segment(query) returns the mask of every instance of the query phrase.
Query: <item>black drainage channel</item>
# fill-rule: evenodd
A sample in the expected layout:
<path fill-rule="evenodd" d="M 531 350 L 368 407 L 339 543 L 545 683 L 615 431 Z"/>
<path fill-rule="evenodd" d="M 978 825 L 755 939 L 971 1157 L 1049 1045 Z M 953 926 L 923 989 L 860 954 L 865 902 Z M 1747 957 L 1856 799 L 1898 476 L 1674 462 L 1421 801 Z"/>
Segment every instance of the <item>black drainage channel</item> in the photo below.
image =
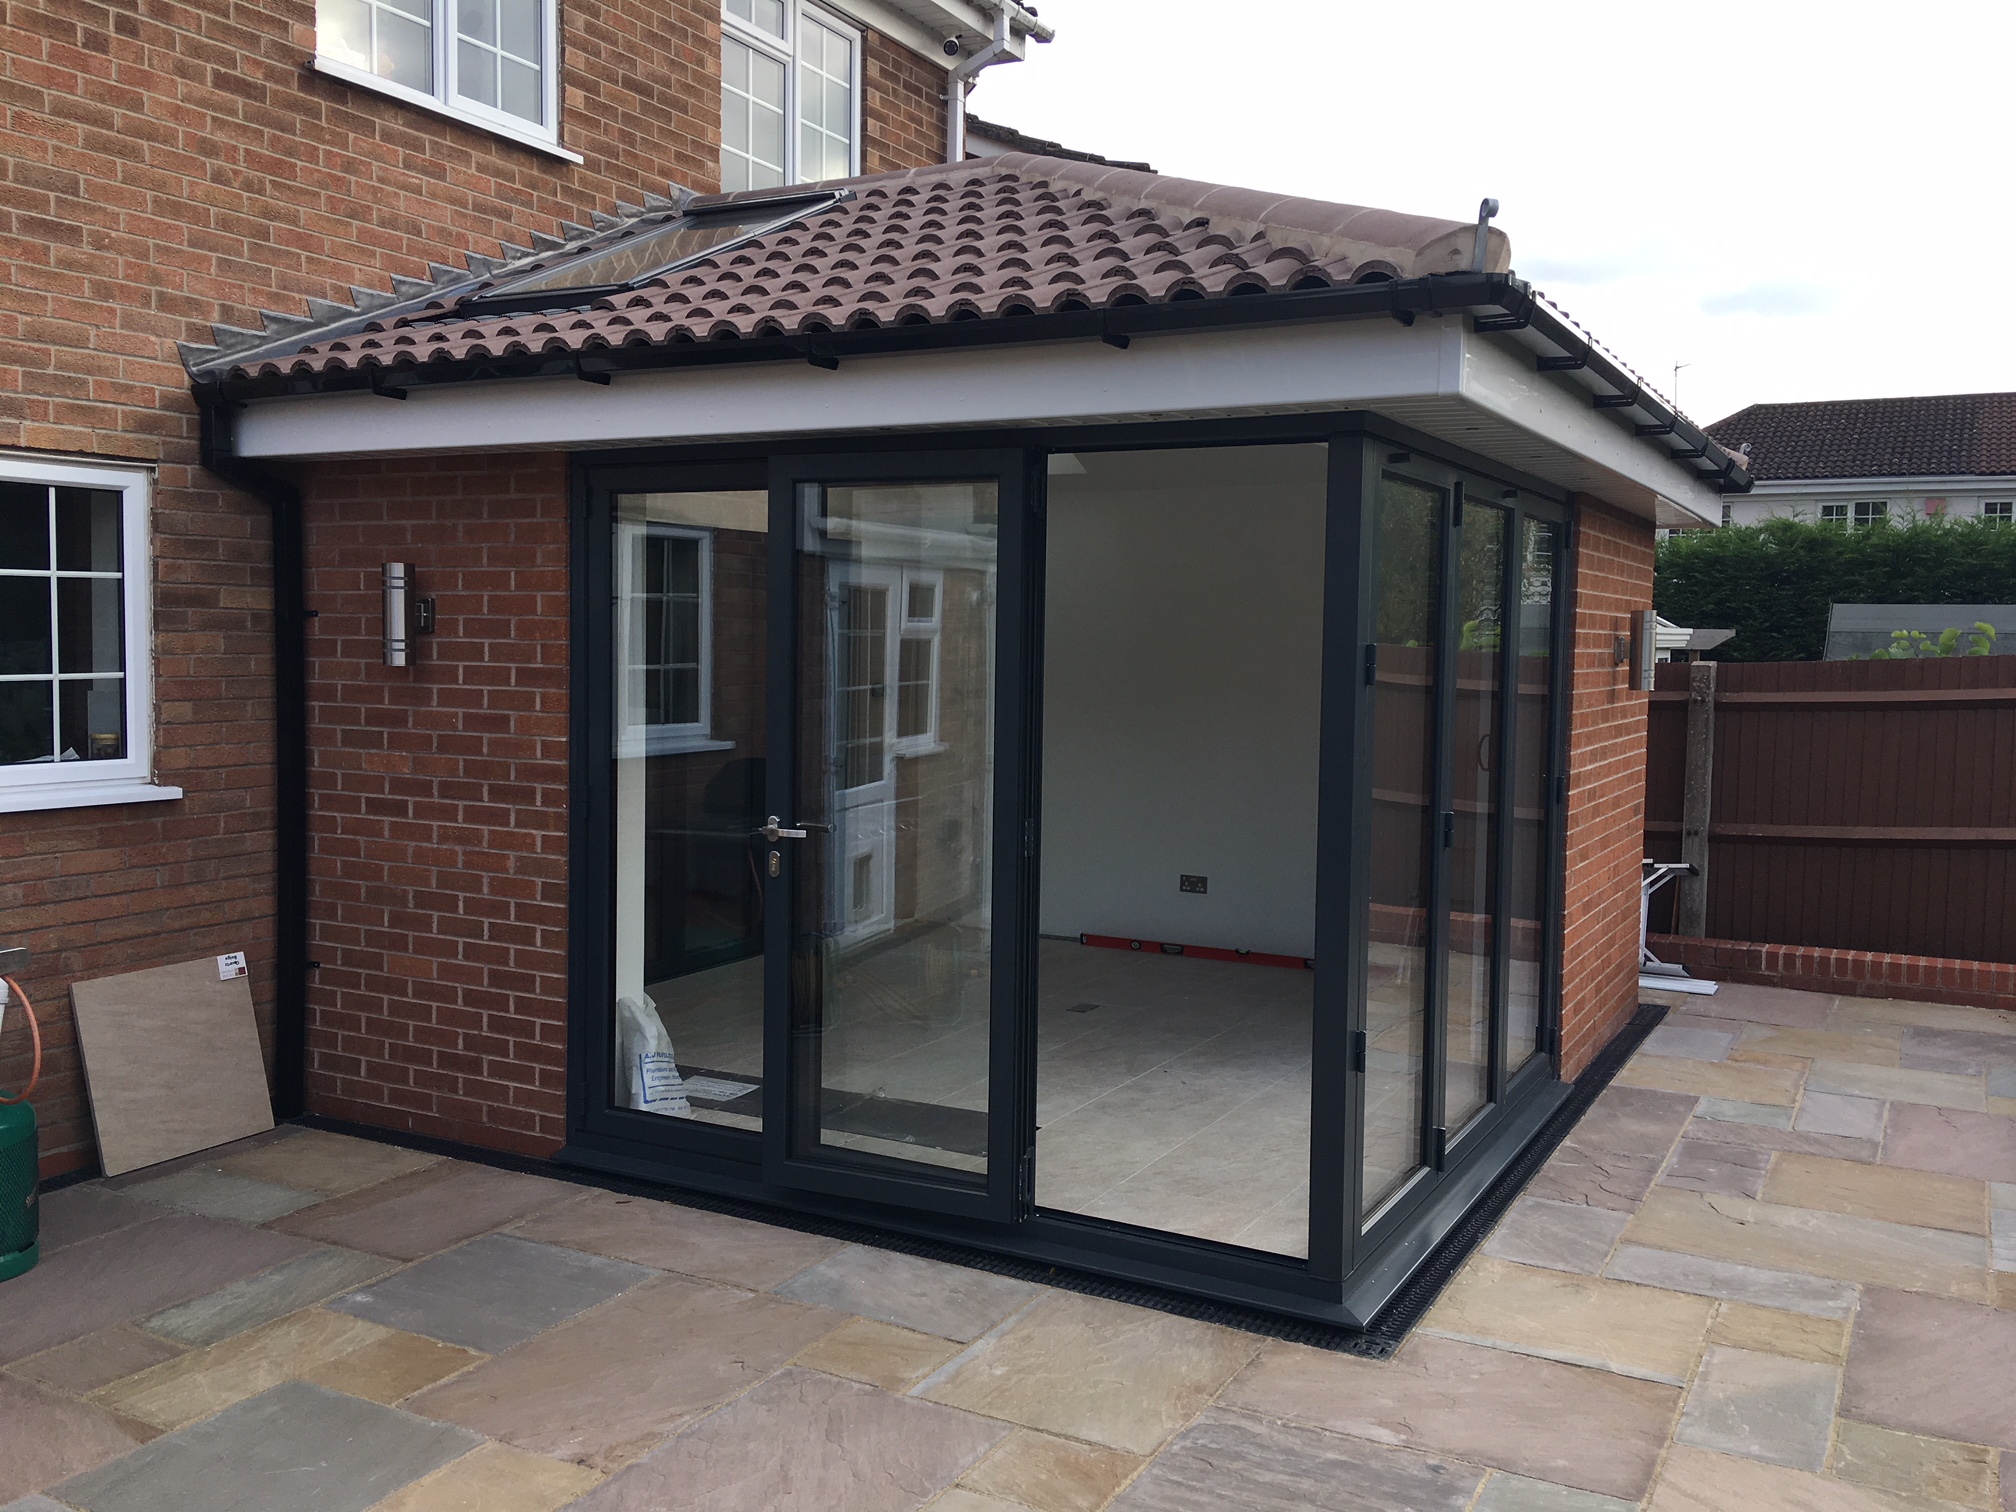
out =
<path fill-rule="evenodd" d="M 1517 1158 L 1438 1245 L 1366 1330 L 1323 1324 L 945 1242 L 655 1182 L 639 1180 L 313 1114 L 288 1121 L 293 1124 L 447 1156 L 469 1162 L 724 1214 L 778 1227 L 921 1257 L 1233 1328 L 1253 1334 L 1374 1359 L 1389 1358 L 1462 1265 L 1668 1010 L 1645 1004 L 1591 1062 L 1566 1099 Z"/>

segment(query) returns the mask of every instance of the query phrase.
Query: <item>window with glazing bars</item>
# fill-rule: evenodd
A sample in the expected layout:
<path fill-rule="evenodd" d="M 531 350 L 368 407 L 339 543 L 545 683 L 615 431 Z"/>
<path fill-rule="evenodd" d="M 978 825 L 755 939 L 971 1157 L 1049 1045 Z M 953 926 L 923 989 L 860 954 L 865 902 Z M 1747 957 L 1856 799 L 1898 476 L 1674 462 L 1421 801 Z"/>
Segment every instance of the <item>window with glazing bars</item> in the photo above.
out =
<path fill-rule="evenodd" d="M 724 0 L 722 189 L 732 191 L 849 177 L 859 172 L 859 113 L 860 33 L 833 14 L 798 0 Z"/>

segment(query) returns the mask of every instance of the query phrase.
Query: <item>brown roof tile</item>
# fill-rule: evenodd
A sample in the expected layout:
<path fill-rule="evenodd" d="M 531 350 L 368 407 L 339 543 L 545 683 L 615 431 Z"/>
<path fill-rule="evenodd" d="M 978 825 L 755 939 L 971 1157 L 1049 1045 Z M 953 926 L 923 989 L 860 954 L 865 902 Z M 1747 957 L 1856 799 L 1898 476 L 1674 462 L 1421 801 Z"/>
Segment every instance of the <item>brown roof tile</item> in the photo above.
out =
<path fill-rule="evenodd" d="M 443 301 L 254 356 L 229 370 L 238 378 L 584 353 L 632 346 L 779 336 L 1199 299 L 1251 296 L 1346 284 L 1371 276 L 1408 277 L 1469 267 L 1475 228 L 1460 223 L 1188 181 L 1115 167 L 1008 153 L 982 161 L 843 182 L 853 199 L 626 291 L 565 310 L 463 318 Z M 1507 267 L 1508 244 L 1493 231 L 1491 269 Z M 730 206 L 749 195 L 694 201 L 694 207 Z M 515 272 L 555 262 L 572 252 L 524 262 Z M 663 212 L 632 225 L 660 224 Z"/>
<path fill-rule="evenodd" d="M 1934 476 L 1999 476 L 2016 474 L 2016 391 L 1844 401 L 1816 401 L 1752 405 L 1705 428 L 1716 441 L 1731 449 L 1750 443 L 1750 473 L 1758 480 Z"/>

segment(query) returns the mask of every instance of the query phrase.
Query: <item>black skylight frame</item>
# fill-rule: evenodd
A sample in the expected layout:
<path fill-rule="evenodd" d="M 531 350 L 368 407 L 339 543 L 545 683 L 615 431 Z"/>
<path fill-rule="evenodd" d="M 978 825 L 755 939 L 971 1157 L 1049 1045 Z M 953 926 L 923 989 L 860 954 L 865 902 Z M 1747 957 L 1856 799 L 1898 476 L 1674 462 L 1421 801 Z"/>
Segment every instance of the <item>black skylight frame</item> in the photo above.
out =
<path fill-rule="evenodd" d="M 853 198 L 853 190 L 798 189 L 728 200 L 712 197 L 691 201 L 680 210 L 665 213 L 654 226 L 634 223 L 615 236 L 567 251 L 500 284 L 484 286 L 457 301 L 451 313 L 457 317 L 531 313 L 579 307 L 627 292 L 677 269 L 743 245 Z M 658 233 L 716 222 L 747 225 L 752 214 L 774 208 L 779 214 L 697 251 L 689 251 L 628 279 L 604 284 L 545 289 L 523 289 L 526 284 L 542 280 L 572 262 L 590 259 L 622 245 L 631 235 Z"/>

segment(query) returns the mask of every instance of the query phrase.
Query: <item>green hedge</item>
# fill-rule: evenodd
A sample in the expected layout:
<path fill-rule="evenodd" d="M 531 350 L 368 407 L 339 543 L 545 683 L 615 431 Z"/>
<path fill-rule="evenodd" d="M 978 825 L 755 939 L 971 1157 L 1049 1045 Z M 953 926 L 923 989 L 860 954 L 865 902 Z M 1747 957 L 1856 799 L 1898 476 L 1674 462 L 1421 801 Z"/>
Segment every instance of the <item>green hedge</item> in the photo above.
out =
<path fill-rule="evenodd" d="M 1779 518 L 1758 525 L 1673 533 L 1658 545 L 1655 597 L 1658 612 L 1672 622 L 1692 628 L 1733 628 L 1737 635 L 1709 655 L 1733 661 L 1814 660 L 1823 656 L 1832 603 L 2016 603 L 2016 529 L 1975 519 L 1953 522 L 1941 519 L 1858 528 Z"/>

